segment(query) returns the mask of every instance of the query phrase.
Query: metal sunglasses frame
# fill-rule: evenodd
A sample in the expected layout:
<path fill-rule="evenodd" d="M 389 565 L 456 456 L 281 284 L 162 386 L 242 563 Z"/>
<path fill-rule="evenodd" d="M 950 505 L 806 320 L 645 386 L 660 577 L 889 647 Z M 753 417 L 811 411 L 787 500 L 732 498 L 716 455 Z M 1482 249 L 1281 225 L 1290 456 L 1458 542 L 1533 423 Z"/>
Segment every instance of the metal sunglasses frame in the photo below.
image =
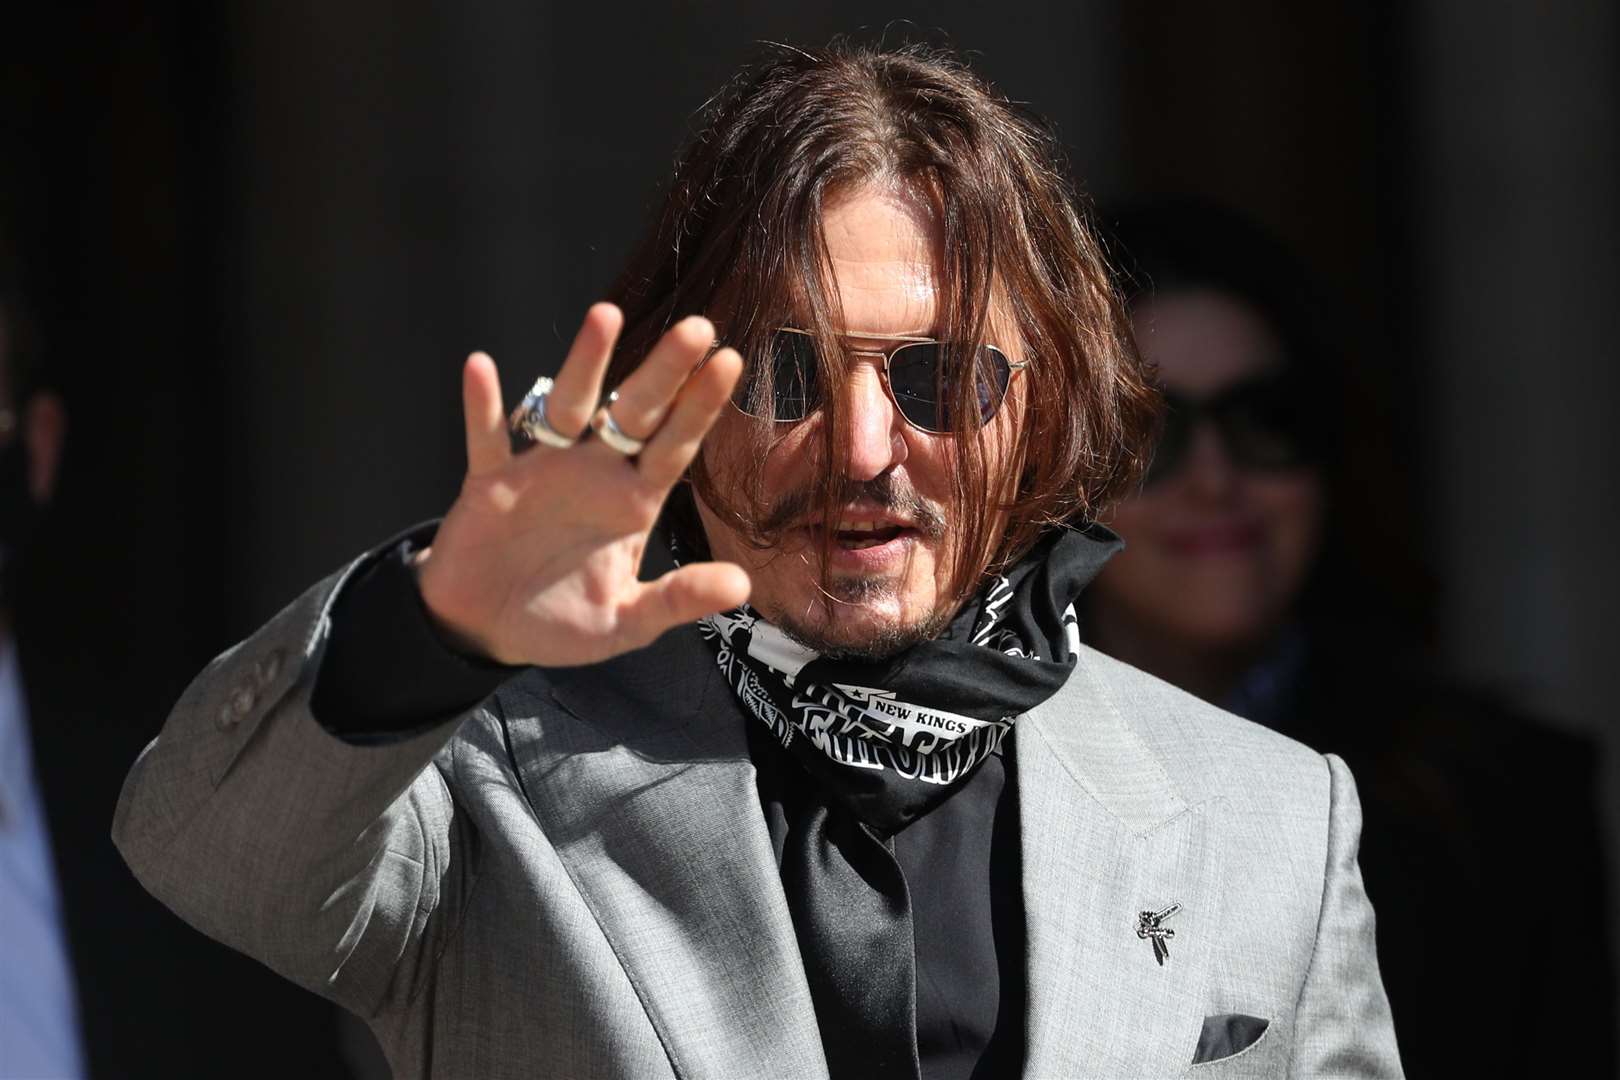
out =
<path fill-rule="evenodd" d="M 851 347 L 846 350 L 849 355 L 881 358 L 884 390 L 897 412 L 908 425 L 920 431 L 933 435 L 952 434 L 951 430 L 937 430 L 918 423 L 908 415 L 896 396 L 890 376 L 890 369 L 893 357 L 908 347 L 927 344 L 937 345 L 945 343 L 939 339 L 919 335 L 862 333 L 841 336 L 866 340 L 893 342 L 893 346 L 887 350 L 855 348 Z M 1001 391 L 1003 401 L 1016 375 L 1030 366 L 1030 361 L 1013 361 L 1000 347 L 987 343 L 983 347 L 991 350 L 1007 364 L 1009 371 L 1007 387 Z M 795 327 L 775 327 L 771 334 L 786 333 L 814 339 L 815 334 Z M 797 420 L 785 420 L 774 417 L 759 417 L 744 410 L 733 399 L 732 406 L 750 417 L 778 423 L 798 423 L 809 416 Z M 981 426 L 995 417 L 993 413 L 981 422 Z M 1002 401 L 997 401 L 996 412 L 1000 411 Z"/>

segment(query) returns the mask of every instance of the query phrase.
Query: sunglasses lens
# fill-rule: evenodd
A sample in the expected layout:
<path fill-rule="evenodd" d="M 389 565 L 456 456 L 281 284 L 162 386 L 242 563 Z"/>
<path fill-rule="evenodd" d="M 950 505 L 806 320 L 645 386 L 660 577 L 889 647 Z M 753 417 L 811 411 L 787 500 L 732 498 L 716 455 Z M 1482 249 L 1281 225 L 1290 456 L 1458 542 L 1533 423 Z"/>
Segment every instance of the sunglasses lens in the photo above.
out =
<path fill-rule="evenodd" d="M 977 351 L 947 343 L 928 342 L 902 346 L 893 353 L 889 365 L 889 383 L 895 400 L 905 418 L 919 428 L 938 434 L 960 429 L 972 430 L 989 421 L 999 409 L 1010 380 L 1011 368 L 1005 356 L 993 346 L 981 346 Z M 968 423 L 959 425 L 953 416 L 955 388 L 960 377 L 974 378 L 973 407 L 976 413 Z"/>
<path fill-rule="evenodd" d="M 1163 394 L 1165 407 L 1160 434 L 1143 483 L 1151 484 L 1173 473 L 1183 460 L 1188 445 L 1192 418 L 1187 404 L 1176 395 L 1167 392 Z"/>
<path fill-rule="evenodd" d="M 772 335 L 764 362 L 749 364 L 734 393 L 733 403 L 742 411 L 755 417 L 783 422 L 797 422 L 811 414 L 819 404 L 817 397 L 817 358 L 813 339 L 806 335 L 780 330 Z"/>
<path fill-rule="evenodd" d="M 953 432 L 954 390 L 957 379 L 970 373 L 976 382 L 970 407 L 977 415 L 964 427 L 974 430 L 996 415 L 1009 385 L 1012 367 L 1003 354 L 993 346 L 981 346 L 977 352 L 945 343 L 923 342 L 899 346 L 891 355 L 888 371 L 890 391 L 903 416 L 914 426 L 933 433 Z M 783 422 L 797 422 L 819 409 L 818 358 L 813 337 L 787 329 L 775 331 L 763 361 L 749 364 L 732 398 L 737 408 L 751 416 Z"/>
<path fill-rule="evenodd" d="M 1267 378 L 1237 384 L 1208 401 L 1189 399 L 1168 391 L 1163 392 L 1166 408 L 1160 437 L 1145 480 L 1150 484 L 1171 475 L 1184 462 L 1196 428 L 1205 421 L 1212 422 L 1229 461 L 1240 468 L 1261 470 L 1284 469 L 1311 463 L 1314 459 L 1312 436 L 1300 416 L 1298 389 L 1281 378 Z"/>
<path fill-rule="evenodd" d="M 1300 429 L 1292 398 L 1285 387 L 1275 382 L 1251 384 L 1234 389 L 1212 410 L 1233 460 L 1243 466 L 1262 469 L 1285 468 L 1300 464 L 1308 458 L 1305 447 L 1305 434 Z"/>

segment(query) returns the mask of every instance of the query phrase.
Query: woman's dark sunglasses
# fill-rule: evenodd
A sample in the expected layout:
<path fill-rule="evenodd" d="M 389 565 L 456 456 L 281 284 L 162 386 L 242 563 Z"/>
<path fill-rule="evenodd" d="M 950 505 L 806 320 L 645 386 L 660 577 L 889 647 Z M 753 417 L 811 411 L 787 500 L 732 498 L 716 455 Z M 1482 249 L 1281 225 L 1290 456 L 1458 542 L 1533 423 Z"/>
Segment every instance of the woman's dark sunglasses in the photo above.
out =
<path fill-rule="evenodd" d="M 1014 372 L 1029 366 L 1026 362 L 1012 362 L 994 345 L 970 347 L 912 336 L 860 335 L 864 338 L 896 342 L 886 350 L 849 348 L 850 356 L 882 357 L 884 384 L 893 404 L 908 423 L 925 432 L 940 434 L 976 429 L 994 417 L 1002 403 Z M 814 337 L 806 331 L 781 327 L 771 333 L 766 356 L 749 362 L 732 401 L 745 414 L 779 422 L 800 422 L 820 408 L 819 358 Z M 958 380 L 970 372 L 976 380 L 977 415 L 960 425 L 952 414 L 954 390 Z"/>
<path fill-rule="evenodd" d="M 1163 430 L 1146 478 L 1149 484 L 1173 474 L 1184 462 L 1198 425 L 1206 420 L 1212 423 L 1230 460 L 1242 469 L 1279 470 L 1311 463 L 1315 456 L 1299 403 L 1299 388 L 1285 376 L 1264 376 L 1235 384 L 1212 396 L 1199 398 L 1167 390 L 1161 391 L 1166 404 Z"/>

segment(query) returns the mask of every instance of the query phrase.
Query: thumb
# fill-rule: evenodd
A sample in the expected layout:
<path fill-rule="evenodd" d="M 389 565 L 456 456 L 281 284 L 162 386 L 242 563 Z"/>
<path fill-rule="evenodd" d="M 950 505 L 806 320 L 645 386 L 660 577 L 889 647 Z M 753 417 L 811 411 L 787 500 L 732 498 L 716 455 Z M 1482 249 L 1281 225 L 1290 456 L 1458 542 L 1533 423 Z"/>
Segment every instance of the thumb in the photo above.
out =
<path fill-rule="evenodd" d="M 718 562 L 704 562 L 671 570 L 652 582 L 640 585 L 635 595 L 619 612 L 624 636 L 640 644 L 648 644 L 671 627 L 694 621 L 704 616 L 738 606 L 749 597 L 751 582 L 746 572 L 737 564 Z"/>

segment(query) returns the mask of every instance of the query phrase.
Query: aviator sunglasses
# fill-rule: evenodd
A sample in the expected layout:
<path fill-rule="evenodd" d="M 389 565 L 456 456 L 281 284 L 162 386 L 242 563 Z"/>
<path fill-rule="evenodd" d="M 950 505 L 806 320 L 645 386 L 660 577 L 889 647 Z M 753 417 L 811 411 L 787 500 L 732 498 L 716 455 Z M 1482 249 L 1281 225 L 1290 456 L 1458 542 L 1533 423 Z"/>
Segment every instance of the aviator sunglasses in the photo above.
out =
<path fill-rule="evenodd" d="M 1299 387 L 1288 376 L 1274 375 L 1240 381 L 1208 397 L 1195 397 L 1161 389 L 1166 406 L 1162 432 L 1146 477 L 1150 484 L 1170 476 L 1184 464 L 1198 425 L 1206 420 L 1212 424 L 1230 461 L 1241 468 L 1265 471 L 1291 468 L 1313 462 L 1316 456 L 1299 407 Z"/>
<path fill-rule="evenodd" d="M 848 356 L 881 357 L 884 387 L 899 413 L 911 426 L 934 435 L 973 430 L 988 422 L 1000 408 L 1014 372 L 1024 369 L 1029 363 L 1012 361 L 993 345 L 967 346 L 909 335 L 859 335 L 867 339 L 895 342 L 884 350 L 847 348 Z M 773 330 L 763 357 L 749 363 L 732 401 L 740 411 L 757 418 L 787 423 L 802 421 L 820 408 L 819 356 L 814 335 L 791 327 Z M 961 424 L 952 413 L 957 382 L 967 375 L 976 380 L 976 413 Z"/>

